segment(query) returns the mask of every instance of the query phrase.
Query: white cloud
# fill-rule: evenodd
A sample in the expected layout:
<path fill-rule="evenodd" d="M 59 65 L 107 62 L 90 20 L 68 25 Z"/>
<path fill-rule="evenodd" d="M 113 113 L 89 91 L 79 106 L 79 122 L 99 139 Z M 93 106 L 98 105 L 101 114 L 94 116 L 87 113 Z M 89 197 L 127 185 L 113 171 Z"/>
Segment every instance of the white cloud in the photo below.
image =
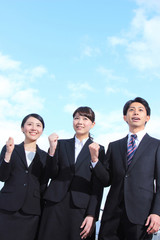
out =
<path fill-rule="evenodd" d="M 160 32 L 158 31 L 160 28 L 160 14 L 159 16 L 160 8 L 160 0 L 137 0 L 138 8 L 134 10 L 135 15 L 130 25 L 130 30 L 125 33 L 123 32 L 121 37 L 112 36 L 108 38 L 108 40 L 112 46 L 123 46 L 124 48 L 125 55 L 129 61 L 131 65 L 140 70 L 151 70 L 155 69 L 159 70 L 160 64 Z"/>
<path fill-rule="evenodd" d="M 0 51 L 0 69 L 1 71 L 12 70 L 18 70 L 21 64 L 19 61 L 12 60 L 10 57 L 11 56 L 3 55 L 2 54 Z"/>
<path fill-rule="evenodd" d="M 0 119 L 2 120 L 6 119 L 6 121 L 21 117 L 31 112 L 37 112 L 43 109 L 44 99 L 40 97 L 38 89 L 33 88 L 29 87 L 31 79 L 35 79 L 44 75 L 48 71 L 43 67 L 35 67 L 31 70 L 23 69 L 20 63 L 11 59 L 7 56 L 0 54 L 0 69 L 6 70 L 0 74 L 0 80 Z"/>
<path fill-rule="evenodd" d="M 158 0 L 136 0 L 137 4 L 142 7 L 144 7 L 144 8 L 149 10 L 149 11 L 153 10 L 157 12 L 159 12 L 160 10 L 160 1 Z"/>
<path fill-rule="evenodd" d="M 45 73 L 46 75 L 47 71 L 45 67 L 41 66 L 38 66 L 34 68 L 31 70 L 32 77 L 36 77 L 37 78 L 38 77 L 42 77 Z"/>
<path fill-rule="evenodd" d="M 112 80 L 113 81 L 123 82 L 127 82 L 127 79 L 123 77 L 118 76 L 114 74 L 114 70 L 105 68 L 102 66 L 101 66 L 97 68 L 97 72 L 101 73 L 100 74 L 105 76 L 106 77 L 106 81 L 108 82 Z"/>
<path fill-rule="evenodd" d="M 84 46 L 83 50 L 81 56 L 82 54 L 82 58 L 84 56 L 91 57 L 96 56 L 100 54 L 100 49 L 95 47 L 94 48 L 90 46 Z"/>
<path fill-rule="evenodd" d="M 122 45 L 126 45 L 128 43 L 127 39 L 123 38 L 119 38 L 114 36 L 112 37 L 108 37 L 108 39 L 112 46 Z"/>
<path fill-rule="evenodd" d="M 68 113 L 73 114 L 73 112 L 79 107 L 77 105 L 73 104 L 68 104 L 64 106 L 64 111 Z"/>
<path fill-rule="evenodd" d="M 93 87 L 91 86 L 92 85 L 86 82 L 82 83 L 72 83 L 68 84 L 68 88 L 71 92 L 70 96 L 75 99 L 79 99 L 87 97 L 86 96 L 86 92 L 93 92 L 95 91 Z"/>

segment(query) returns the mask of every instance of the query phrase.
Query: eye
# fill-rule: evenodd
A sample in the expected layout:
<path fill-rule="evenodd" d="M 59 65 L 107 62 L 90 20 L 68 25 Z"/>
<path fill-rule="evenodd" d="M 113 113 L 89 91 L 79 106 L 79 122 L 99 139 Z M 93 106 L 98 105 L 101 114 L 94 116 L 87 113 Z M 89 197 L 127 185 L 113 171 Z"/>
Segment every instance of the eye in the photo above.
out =
<path fill-rule="evenodd" d="M 80 119 L 78 117 L 74 117 L 74 120 Z"/>

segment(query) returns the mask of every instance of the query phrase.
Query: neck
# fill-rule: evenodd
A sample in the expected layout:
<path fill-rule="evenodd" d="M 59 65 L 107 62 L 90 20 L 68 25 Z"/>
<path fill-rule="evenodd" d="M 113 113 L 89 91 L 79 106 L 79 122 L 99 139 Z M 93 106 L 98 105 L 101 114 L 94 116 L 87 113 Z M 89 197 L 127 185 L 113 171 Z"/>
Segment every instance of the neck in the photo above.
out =
<path fill-rule="evenodd" d="M 77 135 L 76 133 L 76 137 L 81 141 L 82 141 L 90 136 L 86 135 Z"/>
<path fill-rule="evenodd" d="M 145 127 L 141 128 L 136 127 L 138 128 L 134 128 L 130 127 L 129 130 L 130 132 L 136 134 L 136 133 L 141 131 L 144 130 Z"/>
<path fill-rule="evenodd" d="M 24 143 L 24 148 L 26 151 L 30 151 L 35 152 L 36 150 L 36 141 L 32 142 L 29 142 L 25 140 Z"/>

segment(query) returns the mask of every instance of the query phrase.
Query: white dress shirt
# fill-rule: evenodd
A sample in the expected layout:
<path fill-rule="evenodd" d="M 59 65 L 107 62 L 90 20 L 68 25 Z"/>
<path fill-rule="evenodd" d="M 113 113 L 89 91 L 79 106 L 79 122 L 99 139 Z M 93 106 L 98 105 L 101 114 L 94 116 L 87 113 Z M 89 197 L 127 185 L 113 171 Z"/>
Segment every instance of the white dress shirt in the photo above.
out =
<path fill-rule="evenodd" d="M 83 139 L 81 142 L 76 136 L 75 138 L 75 163 L 76 161 L 78 156 L 81 150 L 88 139 L 89 138 Z"/>
<path fill-rule="evenodd" d="M 142 139 L 146 133 L 146 130 L 144 129 L 136 133 L 137 137 L 135 140 L 136 146 L 137 147 L 138 147 Z M 131 135 L 134 135 L 134 133 L 129 132 L 128 136 L 128 140 L 127 145 L 129 143 Z"/>
<path fill-rule="evenodd" d="M 29 166 L 32 162 L 35 156 L 35 152 L 25 151 L 27 163 L 28 167 L 29 167 Z"/>

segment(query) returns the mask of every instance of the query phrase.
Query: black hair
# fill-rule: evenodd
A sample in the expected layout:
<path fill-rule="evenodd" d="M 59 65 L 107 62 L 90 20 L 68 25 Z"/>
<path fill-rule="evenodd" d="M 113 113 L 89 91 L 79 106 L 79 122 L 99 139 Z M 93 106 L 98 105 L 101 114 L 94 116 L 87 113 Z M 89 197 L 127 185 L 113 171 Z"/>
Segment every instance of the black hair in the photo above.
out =
<path fill-rule="evenodd" d="M 43 129 L 45 128 L 45 124 L 43 118 L 39 115 L 35 113 L 30 113 L 32 114 L 28 114 L 27 117 L 26 115 L 22 121 L 21 126 L 21 128 L 24 127 L 25 122 L 29 119 L 27 118 L 33 117 L 37 119 L 42 123 Z"/>
<path fill-rule="evenodd" d="M 91 108 L 86 106 L 83 106 L 78 108 L 74 111 L 73 115 L 73 119 L 75 117 L 76 113 L 78 113 L 82 116 L 84 116 L 88 118 L 93 122 L 95 121 L 95 114 L 93 110 Z"/>
<path fill-rule="evenodd" d="M 132 103 L 137 102 L 141 103 L 145 108 L 147 113 L 147 116 L 150 116 L 151 112 L 151 110 L 147 101 L 144 99 L 140 97 L 136 97 L 135 99 L 127 101 L 123 108 L 123 115 L 125 116 L 126 115 L 129 108 Z"/>

